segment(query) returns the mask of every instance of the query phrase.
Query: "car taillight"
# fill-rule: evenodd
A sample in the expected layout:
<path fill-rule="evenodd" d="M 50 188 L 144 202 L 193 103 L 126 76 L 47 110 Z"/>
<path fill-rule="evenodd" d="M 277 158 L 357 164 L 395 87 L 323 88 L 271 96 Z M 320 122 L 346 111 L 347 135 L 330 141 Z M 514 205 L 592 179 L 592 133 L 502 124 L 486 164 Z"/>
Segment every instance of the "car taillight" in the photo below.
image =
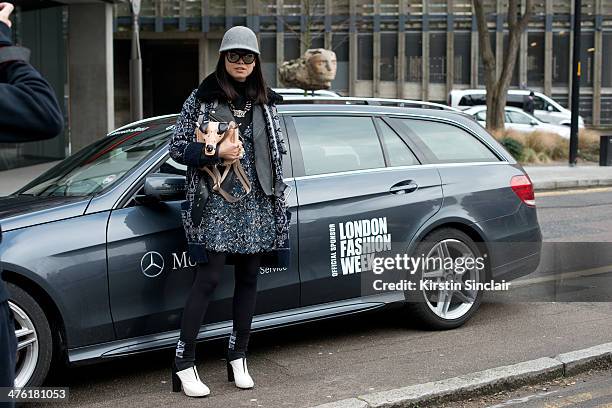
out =
<path fill-rule="evenodd" d="M 535 201 L 533 185 L 530 179 L 527 175 L 518 175 L 512 177 L 510 181 L 510 186 L 516 195 L 520 198 L 522 202 L 531 207 L 535 207 Z"/>

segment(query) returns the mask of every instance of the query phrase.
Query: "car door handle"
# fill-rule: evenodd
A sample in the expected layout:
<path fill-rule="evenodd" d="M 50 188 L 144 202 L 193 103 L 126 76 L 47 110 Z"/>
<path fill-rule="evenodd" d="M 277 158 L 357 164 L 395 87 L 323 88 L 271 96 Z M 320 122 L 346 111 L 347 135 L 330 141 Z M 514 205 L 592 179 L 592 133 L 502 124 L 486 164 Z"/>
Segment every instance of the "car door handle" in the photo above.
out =
<path fill-rule="evenodd" d="M 418 188 L 418 184 L 417 184 L 412 180 L 406 180 L 397 183 L 390 187 L 389 192 L 393 193 L 394 194 L 400 194 L 409 193 L 414 191 Z"/>

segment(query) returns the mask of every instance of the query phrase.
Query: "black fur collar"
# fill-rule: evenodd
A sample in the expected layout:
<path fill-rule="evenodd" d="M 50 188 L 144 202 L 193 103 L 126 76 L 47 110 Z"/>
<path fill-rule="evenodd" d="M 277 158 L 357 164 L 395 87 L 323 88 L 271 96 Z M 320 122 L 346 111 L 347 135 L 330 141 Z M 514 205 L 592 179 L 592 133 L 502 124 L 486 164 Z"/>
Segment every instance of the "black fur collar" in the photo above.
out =
<path fill-rule="evenodd" d="M 196 93 L 196 97 L 201 101 L 206 102 L 210 102 L 216 99 L 222 100 L 225 96 L 217 80 L 214 72 L 206 77 L 200 84 Z M 283 97 L 268 87 L 267 89 L 267 93 L 269 104 L 277 104 L 283 101 Z"/>

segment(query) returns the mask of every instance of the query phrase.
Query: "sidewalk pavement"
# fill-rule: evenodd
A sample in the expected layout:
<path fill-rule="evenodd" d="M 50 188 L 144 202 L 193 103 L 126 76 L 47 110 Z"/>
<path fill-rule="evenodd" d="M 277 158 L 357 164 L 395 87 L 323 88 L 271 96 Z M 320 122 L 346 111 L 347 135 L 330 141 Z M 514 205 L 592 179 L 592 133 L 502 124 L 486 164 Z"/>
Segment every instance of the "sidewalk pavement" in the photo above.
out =
<path fill-rule="evenodd" d="M 41 164 L 2 171 L 0 171 L 0 196 L 5 196 L 14 192 L 31 181 L 38 176 L 57 164 L 60 161 L 54 161 Z"/>
<path fill-rule="evenodd" d="M 535 191 L 541 191 L 562 189 L 569 188 L 579 188 L 599 186 L 612 186 L 612 166 L 584 165 L 579 165 L 575 167 L 570 167 L 567 165 L 559 165 L 551 166 L 542 165 L 538 166 L 523 166 L 533 183 Z"/>
<path fill-rule="evenodd" d="M 604 166 L 592 165 L 587 164 L 574 167 L 570 167 L 566 165 L 558 165 L 550 166 L 546 165 L 530 166 L 523 166 L 532 180 L 536 191 L 542 191 L 569 188 L 577 188 L 599 186 L 612 186 L 612 166 L 608 167 Z M 0 196 L 9 195 L 48 169 L 58 163 L 58 161 L 4 171 L 0 171 Z"/>

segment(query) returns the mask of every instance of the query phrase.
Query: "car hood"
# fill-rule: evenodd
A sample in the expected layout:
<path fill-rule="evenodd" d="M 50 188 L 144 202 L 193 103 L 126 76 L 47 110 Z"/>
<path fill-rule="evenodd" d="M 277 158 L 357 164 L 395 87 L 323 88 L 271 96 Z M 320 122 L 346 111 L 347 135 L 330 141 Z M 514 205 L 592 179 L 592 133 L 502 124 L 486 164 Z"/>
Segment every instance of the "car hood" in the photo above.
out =
<path fill-rule="evenodd" d="M 6 231 L 82 215 L 92 197 L 42 197 L 23 195 L 11 195 L 9 196 L 0 197 L 0 226 L 2 231 Z"/>

